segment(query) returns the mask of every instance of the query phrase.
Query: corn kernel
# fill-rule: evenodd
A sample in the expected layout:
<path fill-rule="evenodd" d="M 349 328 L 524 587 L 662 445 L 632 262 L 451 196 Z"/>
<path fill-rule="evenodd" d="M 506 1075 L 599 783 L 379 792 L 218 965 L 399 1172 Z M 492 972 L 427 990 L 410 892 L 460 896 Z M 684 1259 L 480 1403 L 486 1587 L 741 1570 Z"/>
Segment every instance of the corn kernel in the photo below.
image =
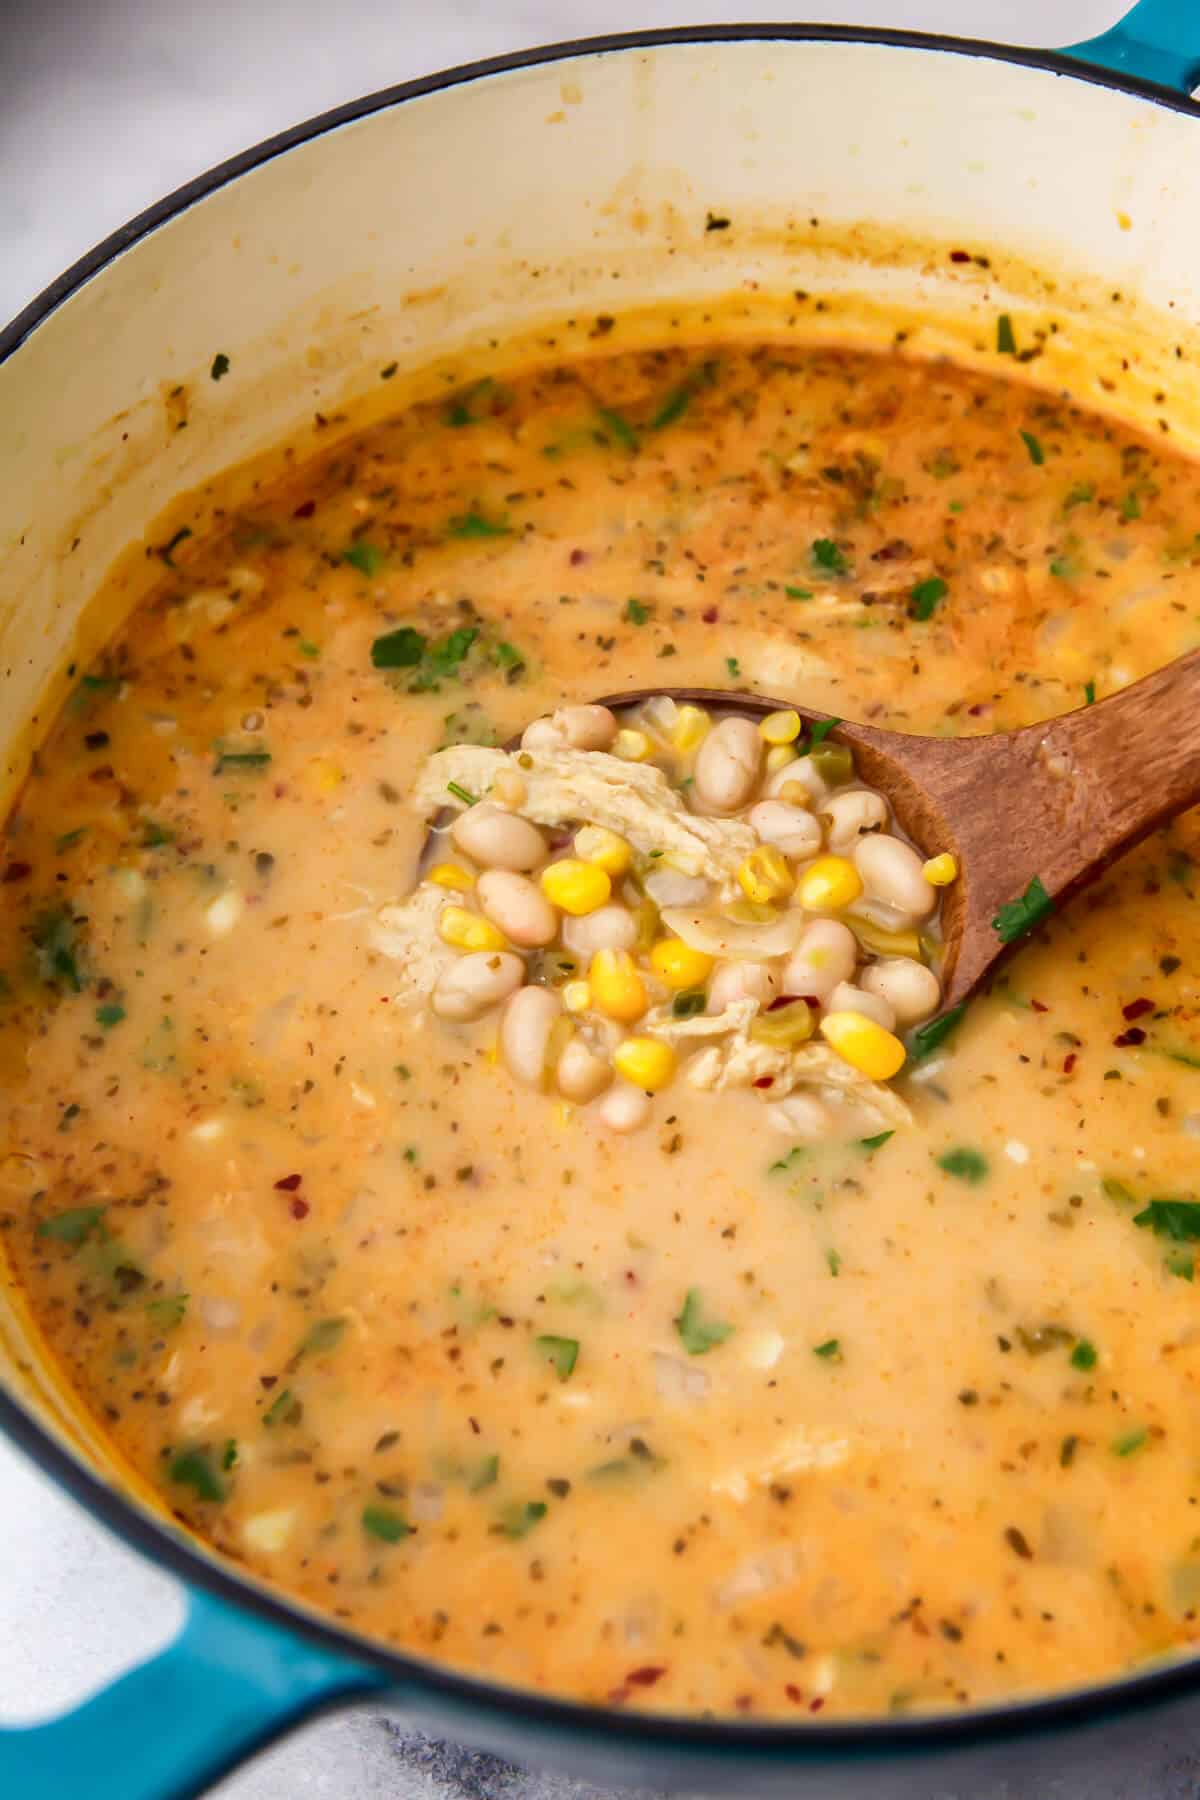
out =
<path fill-rule="evenodd" d="M 868 1079 L 881 1082 L 889 1080 L 897 1074 L 905 1062 L 906 1054 L 904 1046 L 896 1036 L 865 1015 L 850 1011 L 828 1013 L 822 1020 L 820 1029 L 827 1042 L 840 1057 Z"/>
<path fill-rule="evenodd" d="M 563 1004 L 567 1012 L 574 1014 L 585 1012 L 591 1005 L 591 990 L 589 982 L 583 979 L 576 979 L 566 983 L 561 990 Z"/>
<path fill-rule="evenodd" d="M 737 872 L 738 881 L 748 899 L 755 904 L 767 904 L 787 898 L 795 889 L 795 876 L 786 858 L 778 848 L 770 845 L 763 845 L 754 850 L 744 859 Z"/>
<path fill-rule="evenodd" d="M 479 915 L 459 906 L 446 905 L 438 917 L 438 932 L 443 941 L 456 948 L 469 952 L 508 949 L 508 941 L 495 925 Z"/>
<path fill-rule="evenodd" d="M 628 1037 L 618 1046 L 613 1055 L 613 1063 L 618 1073 L 632 1085 L 649 1093 L 659 1092 L 670 1081 L 675 1072 L 676 1058 L 671 1046 L 652 1037 Z"/>
<path fill-rule="evenodd" d="M 933 886 L 938 887 L 950 885 L 957 877 L 959 871 L 955 857 L 949 853 L 943 853 L 925 861 L 922 871 L 926 880 Z"/>
<path fill-rule="evenodd" d="M 697 749 L 711 728 L 711 719 L 707 712 L 691 704 L 684 704 L 679 708 L 671 736 L 672 745 L 676 750 L 687 752 Z"/>
<path fill-rule="evenodd" d="M 329 758 L 316 758 L 309 764 L 309 777 L 314 791 L 318 794 L 327 794 L 336 790 L 344 779 L 344 771 Z"/>
<path fill-rule="evenodd" d="M 786 746 L 792 744 L 799 736 L 801 729 L 801 718 L 795 710 L 787 709 L 767 714 L 760 723 L 759 732 L 766 743 L 772 746 Z"/>
<path fill-rule="evenodd" d="M 767 774 L 772 774 L 798 760 L 797 754 L 793 746 L 789 744 L 774 744 L 768 749 L 765 760 L 765 766 Z"/>
<path fill-rule="evenodd" d="M 565 858 L 543 869 L 540 879 L 542 890 L 551 903 L 572 916 L 583 916 L 593 912 L 608 901 L 611 895 L 611 881 L 607 872 L 597 864 L 574 858 Z"/>
<path fill-rule="evenodd" d="M 714 967 L 714 958 L 676 938 L 663 938 L 652 946 L 649 959 L 653 971 L 668 987 L 677 992 L 697 989 L 706 982 Z"/>
<path fill-rule="evenodd" d="M 442 863 L 430 868 L 427 879 L 434 884 L 446 889 L 463 892 L 469 891 L 475 884 L 475 876 L 460 865 L 449 863 Z"/>
<path fill-rule="evenodd" d="M 632 1023 L 647 1011 L 648 1001 L 646 990 L 635 964 L 628 951 L 604 949 L 593 955 L 589 970 L 589 983 L 593 1005 L 607 1016 L 624 1023 Z"/>
<path fill-rule="evenodd" d="M 820 857 L 806 869 L 800 878 L 797 891 L 800 904 L 807 910 L 821 912 L 835 912 L 849 905 L 863 893 L 863 882 L 854 864 L 847 859 L 835 856 Z"/>
<path fill-rule="evenodd" d="M 611 753 L 619 758 L 635 762 L 641 762 L 649 759 L 653 751 L 652 740 L 645 732 L 631 728 L 621 728 L 617 733 L 611 747 Z"/>
<path fill-rule="evenodd" d="M 594 825 L 586 825 L 575 834 L 574 847 L 580 858 L 601 868 L 611 877 L 626 874 L 634 858 L 632 847 L 624 837 L 609 829 Z"/>

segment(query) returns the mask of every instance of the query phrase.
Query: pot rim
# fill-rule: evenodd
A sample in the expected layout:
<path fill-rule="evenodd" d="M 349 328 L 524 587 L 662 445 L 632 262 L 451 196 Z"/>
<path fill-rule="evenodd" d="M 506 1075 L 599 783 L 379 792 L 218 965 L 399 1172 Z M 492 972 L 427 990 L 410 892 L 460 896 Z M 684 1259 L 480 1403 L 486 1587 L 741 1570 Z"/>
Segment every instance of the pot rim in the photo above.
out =
<path fill-rule="evenodd" d="M 927 1751 L 1004 1744 L 1146 1711 L 1200 1690 L 1200 1655 L 1083 1689 L 953 1714 L 790 1724 L 641 1713 L 562 1699 L 494 1682 L 394 1649 L 336 1624 L 205 1552 L 100 1477 L 0 1386 L 0 1429 L 40 1469 L 118 1538 L 177 1577 L 186 1588 L 199 1588 L 269 1624 L 392 1677 L 395 1691 L 457 1702 L 460 1709 L 622 1747 L 726 1754 L 741 1759 L 819 1763 L 827 1757 L 912 1757 Z M 1133 95 L 1170 110 L 1200 119 L 1200 102 L 1148 80 L 1083 61 L 1070 54 L 939 33 L 827 24 L 768 23 L 657 28 L 567 40 L 473 61 L 383 88 L 319 114 L 243 150 L 179 187 L 107 236 L 38 294 L 0 332 L 0 367 L 77 291 L 135 244 L 209 195 L 290 150 L 391 107 L 485 78 L 583 57 L 689 44 L 753 42 L 830 42 L 956 54 L 1010 63 Z"/>

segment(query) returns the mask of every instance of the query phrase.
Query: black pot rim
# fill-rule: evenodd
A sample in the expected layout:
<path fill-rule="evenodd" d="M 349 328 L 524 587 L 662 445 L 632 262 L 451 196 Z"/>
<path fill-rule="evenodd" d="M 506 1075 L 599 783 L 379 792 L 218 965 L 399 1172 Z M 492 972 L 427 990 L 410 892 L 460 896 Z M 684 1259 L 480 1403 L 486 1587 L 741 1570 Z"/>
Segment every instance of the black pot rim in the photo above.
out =
<path fill-rule="evenodd" d="M 0 1429 L 40 1468 L 114 1534 L 183 1581 L 261 1619 L 389 1678 L 398 1695 L 452 1704 L 458 1718 L 470 1714 L 629 1752 L 696 1753 L 790 1766 L 896 1758 L 1028 1740 L 1157 1708 L 1200 1690 L 1200 1656 L 1078 1691 L 955 1715 L 786 1725 L 639 1713 L 567 1701 L 493 1683 L 396 1651 L 335 1625 L 212 1558 L 100 1477 L 0 1387 Z M 1010 63 L 1144 98 L 1166 109 L 1200 118 L 1200 103 L 1149 81 L 1078 61 L 1069 55 L 941 34 L 837 25 L 752 23 L 651 29 L 555 43 L 472 62 L 391 86 L 324 112 L 223 161 L 140 213 L 75 262 L 0 331 L 1 365 L 74 293 L 132 246 L 205 197 L 279 156 L 337 128 L 402 103 L 485 78 L 580 57 L 688 44 L 755 42 L 834 42 L 964 55 Z"/>

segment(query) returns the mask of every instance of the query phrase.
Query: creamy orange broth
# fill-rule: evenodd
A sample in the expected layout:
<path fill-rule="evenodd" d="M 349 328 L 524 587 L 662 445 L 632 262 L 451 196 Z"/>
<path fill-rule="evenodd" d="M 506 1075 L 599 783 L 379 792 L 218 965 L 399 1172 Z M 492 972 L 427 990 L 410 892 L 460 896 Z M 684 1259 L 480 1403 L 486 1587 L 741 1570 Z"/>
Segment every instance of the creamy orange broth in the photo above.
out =
<path fill-rule="evenodd" d="M 961 1706 L 1107 1675 L 1191 1642 L 1200 1583 L 1200 1318 L 1189 1245 L 1148 1228 L 1189 1222 L 1148 1202 L 1189 1197 L 1200 1118 L 1196 825 L 1186 819 L 1048 925 L 945 1043 L 900 1083 L 918 1123 L 884 1142 L 791 1155 L 752 1095 L 673 1092 L 642 1135 L 621 1140 L 513 1085 L 493 1054 L 494 1025 L 431 1029 L 393 1003 L 388 964 L 369 948 L 368 918 L 411 886 L 422 831 L 405 798 L 417 766 L 442 741 L 508 734 L 564 698 L 667 683 L 750 685 L 840 715 L 948 734 L 1014 727 L 1106 695 L 1197 642 L 1200 504 L 1194 467 L 1163 448 L 1017 384 L 891 358 L 718 348 L 598 360 L 405 414 L 344 445 L 207 540 L 165 548 L 162 587 L 79 683 L 8 824 L 1 900 L 4 1240 L 53 1352 L 124 1454 L 219 1549 L 359 1629 L 495 1679 L 626 1706 L 794 1718 Z M 407 623 L 432 640 L 477 626 L 467 656 L 391 673 L 372 668 L 372 640 Z M 689 1356 L 675 1322 L 690 1289 L 730 1335 Z M 578 1341 L 577 1365 L 563 1380 L 533 1345 L 544 1334 Z M 945 582 L 924 620 L 912 590 Z"/>

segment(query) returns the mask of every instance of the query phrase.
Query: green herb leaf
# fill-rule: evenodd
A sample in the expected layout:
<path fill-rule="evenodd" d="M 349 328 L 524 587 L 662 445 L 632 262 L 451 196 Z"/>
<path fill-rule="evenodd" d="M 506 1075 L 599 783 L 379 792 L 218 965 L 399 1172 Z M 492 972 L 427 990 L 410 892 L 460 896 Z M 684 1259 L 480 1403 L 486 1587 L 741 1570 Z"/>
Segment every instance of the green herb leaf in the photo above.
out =
<path fill-rule="evenodd" d="M 37 1237 L 50 1239 L 77 1248 L 87 1241 L 101 1221 L 106 1210 L 104 1205 L 74 1207 L 38 1222 Z"/>
<path fill-rule="evenodd" d="M 820 537 L 811 544 L 811 557 L 814 566 L 828 573 L 840 576 L 848 573 L 849 565 L 846 558 L 834 540 Z"/>
<path fill-rule="evenodd" d="M 289 1388 L 284 1388 L 275 1398 L 262 1416 L 262 1424 L 270 1430 L 283 1425 L 295 1425 L 302 1416 L 302 1406 Z"/>
<path fill-rule="evenodd" d="M 1148 1431 L 1143 1427 L 1115 1439 L 1112 1444 L 1112 1451 L 1118 1456 L 1124 1458 L 1132 1455 L 1142 1448 L 1146 1443 L 1148 1438 Z"/>
<path fill-rule="evenodd" d="M 1137 491 L 1130 490 L 1124 495 L 1120 504 L 1120 515 L 1123 520 L 1130 521 L 1137 519 L 1141 516 L 1141 507 Z"/>
<path fill-rule="evenodd" d="M 1045 453 L 1040 441 L 1031 433 L 1026 430 L 1022 429 L 1019 434 L 1026 447 L 1031 463 L 1035 466 L 1042 466 L 1045 462 Z"/>
<path fill-rule="evenodd" d="M 1150 1200 L 1146 1207 L 1132 1218 L 1135 1226 L 1153 1231 L 1156 1235 L 1177 1242 L 1200 1242 L 1200 1203 L 1175 1198 L 1164 1198 Z"/>
<path fill-rule="evenodd" d="M 831 1248 L 826 1251 L 826 1262 L 831 1276 L 837 1278 L 840 1273 L 842 1259 L 837 1251 Z"/>
<path fill-rule="evenodd" d="M 808 1147 L 803 1145 L 796 1145 L 787 1154 L 770 1165 L 768 1170 L 769 1174 L 788 1172 L 805 1162 L 809 1155 Z"/>
<path fill-rule="evenodd" d="M 95 1014 L 96 1022 L 104 1029 L 110 1029 L 125 1019 L 126 1015 L 125 1009 L 117 1003 L 107 1003 L 97 1008 Z"/>
<path fill-rule="evenodd" d="M 159 1329 L 164 1331 L 174 1329 L 181 1324 L 186 1314 L 189 1296 L 185 1293 L 151 1299 L 146 1304 L 146 1313 L 153 1324 Z"/>
<path fill-rule="evenodd" d="M 204 1447 L 193 1447 L 179 1451 L 169 1460 L 167 1473 L 170 1480 L 180 1485 L 191 1487 L 199 1499 L 206 1502 L 219 1502 L 225 1499 L 228 1487 L 215 1469 L 209 1452 Z"/>
<path fill-rule="evenodd" d="M 784 591 L 787 598 L 799 601 L 807 601 L 814 598 L 814 591 L 809 589 L 785 584 Z"/>
<path fill-rule="evenodd" d="M 360 540 L 342 552 L 342 560 L 354 567 L 369 579 L 377 574 L 384 560 L 384 553 L 382 549 L 366 540 Z"/>
<path fill-rule="evenodd" d="M 410 1535 L 412 1528 L 402 1515 L 393 1509 L 375 1504 L 367 1504 L 361 1513 L 361 1525 L 367 1535 L 387 1544 L 395 1544 Z"/>
<path fill-rule="evenodd" d="M 449 402 L 446 411 L 446 423 L 453 428 L 462 428 L 480 422 L 487 414 L 474 410 L 478 403 L 491 398 L 497 388 L 493 377 L 484 377 L 470 386 Z"/>
<path fill-rule="evenodd" d="M 473 1472 L 468 1477 L 467 1482 L 468 1492 L 475 1493 L 482 1491 L 495 1484 L 498 1478 L 500 1459 L 496 1453 L 482 1459 Z"/>
<path fill-rule="evenodd" d="M 732 679 L 739 679 L 741 674 L 740 663 L 736 657 L 731 656 L 726 658 L 726 667 L 728 675 Z"/>
<path fill-rule="evenodd" d="M 210 377 L 215 382 L 220 380 L 230 370 L 230 359 L 228 355 L 222 352 L 217 352 L 213 359 L 210 370 Z"/>
<path fill-rule="evenodd" d="M 1016 355 L 1016 343 L 1011 316 L 1004 312 L 997 318 L 997 353 L 1011 355 Z"/>
<path fill-rule="evenodd" d="M 627 601 L 622 617 L 627 621 L 638 626 L 644 625 L 650 617 L 651 606 L 630 597 Z"/>
<path fill-rule="evenodd" d="M 985 1179 L 989 1171 L 987 1160 L 980 1152 L 968 1147 L 956 1147 L 936 1158 L 937 1165 L 946 1173 L 971 1185 L 978 1185 Z"/>
<path fill-rule="evenodd" d="M 1021 897 L 1001 907 L 991 923 L 1003 943 L 1007 944 L 1023 936 L 1053 912 L 1053 903 L 1046 891 L 1040 876 L 1034 876 Z"/>
<path fill-rule="evenodd" d="M 954 1033 L 965 1015 L 966 1001 L 960 1004 L 918 1028 L 909 1039 L 909 1063 L 917 1063 L 931 1055 Z"/>
<path fill-rule="evenodd" d="M 232 1471 L 238 1464 L 238 1448 L 236 1439 L 231 1437 L 225 1440 L 221 1458 L 221 1469 L 225 1472 Z"/>
<path fill-rule="evenodd" d="M 87 836 L 87 827 L 78 827 L 61 835 L 55 839 L 54 846 L 55 854 L 60 854 L 74 847 Z"/>
<path fill-rule="evenodd" d="M 424 635 L 411 627 L 404 626 L 378 637 L 372 642 L 371 655 L 372 665 L 378 669 L 413 667 L 420 663 L 425 652 L 427 640 Z"/>
<path fill-rule="evenodd" d="M 947 582 L 941 577 L 933 576 L 915 585 L 911 591 L 909 609 L 910 617 L 919 622 L 927 621 L 932 615 L 939 603 L 949 591 Z"/>
<path fill-rule="evenodd" d="M 501 1510 L 495 1529 L 500 1534 L 512 1540 L 521 1540 L 547 1513 L 547 1504 L 539 1501 L 523 1502 L 514 1502 Z"/>
<path fill-rule="evenodd" d="M 84 980 L 77 930 L 73 916 L 64 908 L 58 907 L 43 913 L 34 921 L 31 932 L 40 978 L 50 986 L 64 986 L 74 993 L 82 992 Z"/>
<path fill-rule="evenodd" d="M 307 1331 L 296 1352 L 297 1356 L 309 1354 L 321 1354 L 331 1350 L 339 1343 L 346 1329 L 346 1320 L 336 1316 L 315 1321 Z"/>
<path fill-rule="evenodd" d="M 1132 1205 L 1136 1203 L 1134 1194 L 1125 1184 L 1113 1177 L 1104 1177 L 1101 1183 L 1102 1190 L 1105 1196 L 1116 1203 Z"/>
<path fill-rule="evenodd" d="M 871 1152 L 881 1147 L 895 1135 L 894 1129 L 889 1129 L 870 1137 L 859 1139 L 860 1146 L 864 1151 Z"/>
<path fill-rule="evenodd" d="M 491 652 L 493 663 L 505 673 L 510 682 L 515 680 L 527 667 L 527 658 L 517 647 L 506 641 L 500 641 L 493 646 Z"/>
<path fill-rule="evenodd" d="M 837 1338 L 833 1338 L 813 1347 L 813 1354 L 822 1359 L 839 1362 L 843 1360 L 840 1343 Z"/>
<path fill-rule="evenodd" d="M 495 538 L 511 535 L 511 528 L 503 521 L 489 519 L 473 506 L 467 513 L 451 517 L 447 527 L 448 536 L 460 539 L 480 539 Z"/>
<path fill-rule="evenodd" d="M 476 796 L 456 781 L 449 781 L 447 785 L 447 792 L 459 800 L 466 806 L 474 806 L 477 802 Z"/>
<path fill-rule="evenodd" d="M 1071 1366 L 1078 1370 L 1086 1372 L 1092 1370 L 1096 1365 L 1098 1358 L 1098 1353 L 1095 1347 L 1089 1340 L 1080 1339 L 1075 1346 L 1069 1359 Z"/>
<path fill-rule="evenodd" d="M 599 407 L 597 416 L 602 425 L 616 440 L 624 448 L 635 453 L 639 447 L 639 440 L 633 428 L 619 411 L 606 407 Z"/>
<path fill-rule="evenodd" d="M 216 750 L 216 760 L 213 770 L 214 775 L 231 771 L 244 770 L 251 771 L 267 767 L 272 761 L 271 752 L 264 750 L 228 751 L 219 746 Z"/>
<path fill-rule="evenodd" d="M 571 1375 L 576 1365 L 580 1348 L 578 1340 L 560 1336 L 543 1334 L 534 1338 L 535 1349 L 554 1368 L 560 1382 L 565 1382 Z"/>
<path fill-rule="evenodd" d="M 1095 703 L 1096 695 L 1095 683 L 1094 680 L 1090 680 L 1085 683 L 1084 689 L 1085 699 L 1085 705 L 1090 706 Z"/>
<path fill-rule="evenodd" d="M 675 994 L 672 1004 L 672 1013 L 674 1017 L 684 1019 L 697 1016 L 705 1012 L 707 997 L 703 989 Z"/>
<path fill-rule="evenodd" d="M 169 846 L 176 840 L 174 831 L 151 820 L 143 821 L 142 836 L 140 842 L 142 848 L 148 849 Z"/>
<path fill-rule="evenodd" d="M 1082 482 L 1074 485 L 1068 493 L 1064 501 L 1063 508 L 1064 512 L 1069 512 L 1079 505 L 1091 502 L 1095 496 L 1094 486 L 1089 482 Z"/>
<path fill-rule="evenodd" d="M 679 1336 L 688 1355 L 702 1355 L 724 1343 L 734 1333 L 734 1327 L 726 1323 L 704 1317 L 703 1301 L 699 1289 L 693 1288 L 688 1291 L 681 1313 L 674 1322 Z"/>
<path fill-rule="evenodd" d="M 1195 1259 L 1191 1254 L 1180 1252 L 1166 1256 L 1165 1267 L 1171 1275 L 1189 1282 L 1193 1282 L 1195 1273 Z"/>
<path fill-rule="evenodd" d="M 833 730 L 843 723 L 843 719 L 831 717 L 813 723 L 809 726 L 807 740 L 798 751 L 800 757 L 809 755 L 820 746 Z"/>

